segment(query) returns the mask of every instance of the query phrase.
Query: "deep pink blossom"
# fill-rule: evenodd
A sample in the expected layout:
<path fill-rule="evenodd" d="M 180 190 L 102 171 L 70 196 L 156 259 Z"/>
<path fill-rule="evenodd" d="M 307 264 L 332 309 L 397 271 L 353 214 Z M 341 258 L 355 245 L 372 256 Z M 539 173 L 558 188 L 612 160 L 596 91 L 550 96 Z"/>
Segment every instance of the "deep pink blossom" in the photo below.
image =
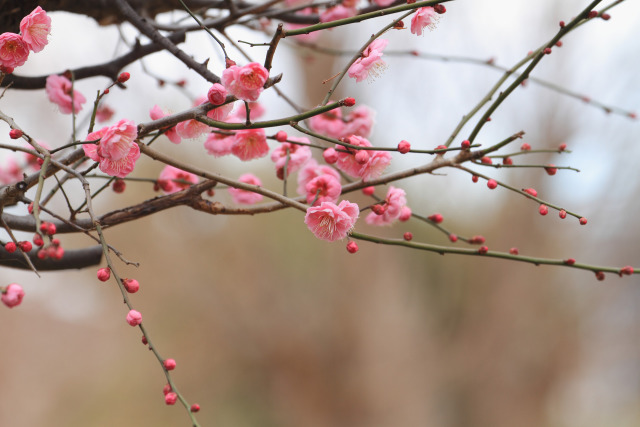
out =
<path fill-rule="evenodd" d="M 10 283 L 2 293 L 2 295 L 0 298 L 7 307 L 12 308 L 20 304 L 25 294 L 24 291 L 20 285 L 15 283 Z"/>
<path fill-rule="evenodd" d="M 75 114 L 79 113 L 82 108 L 82 105 L 87 101 L 81 93 L 76 90 L 72 90 L 72 84 L 70 80 L 63 76 L 57 75 L 51 75 L 47 77 L 46 82 L 45 90 L 50 101 L 58 105 L 62 114 L 71 114 L 72 110 Z M 73 101 L 71 95 L 73 92 Z"/>
<path fill-rule="evenodd" d="M 356 160 L 356 156 L 360 151 L 354 149 L 342 147 L 338 147 L 340 150 L 336 150 L 338 157 L 336 164 L 336 167 L 349 175 L 353 177 L 359 177 L 362 164 Z M 348 142 L 353 145 L 364 147 L 370 147 L 373 145 L 365 138 L 354 135 L 348 138 Z"/>
<path fill-rule="evenodd" d="M 269 150 L 264 129 L 258 128 L 260 129 L 254 129 L 240 130 L 236 132 L 231 149 L 231 153 L 239 158 L 243 161 L 246 161 L 266 156 Z"/>
<path fill-rule="evenodd" d="M 175 126 L 165 130 L 164 134 L 172 143 L 177 144 L 181 143 L 181 138 L 178 134 Z M 162 110 L 158 105 L 154 105 L 150 111 L 149 115 L 152 120 L 157 120 L 168 115 L 169 115 Z"/>
<path fill-rule="evenodd" d="M 126 317 L 127 323 L 132 326 L 136 326 L 141 324 L 142 322 L 142 316 L 140 312 L 136 310 L 130 310 Z"/>
<path fill-rule="evenodd" d="M 353 7 L 346 7 L 339 5 L 327 9 L 320 14 L 320 22 L 329 22 L 333 21 L 347 18 L 355 16 L 357 13 L 357 9 Z"/>
<path fill-rule="evenodd" d="M 333 176 L 340 183 L 341 178 L 339 172 L 327 165 L 319 165 L 315 159 L 312 158 L 306 162 L 298 174 L 298 183 L 297 192 L 301 195 L 306 195 L 306 186 L 310 181 L 319 176 L 326 174 Z"/>
<path fill-rule="evenodd" d="M 137 127 L 131 120 L 123 119 L 116 124 L 91 133 L 87 136 L 86 141 L 99 140 L 98 145 L 90 144 L 83 144 L 84 153 L 93 160 L 99 162 L 99 167 L 101 171 L 109 175 L 123 178 L 134 170 L 136 160 L 140 157 L 140 150 L 135 140 L 137 136 Z"/>
<path fill-rule="evenodd" d="M 224 103 L 226 99 L 227 95 L 227 91 L 224 86 L 218 83 L 214 83 L 208 91 L 207 98 L 210 103 L 214 105 L 220 105 Z"/>
<path fill-rule="evenodd" d="M 222 84 L 230 94 L 236 96 L 238 99 L 246 101 L 256 101 L 263 90 L 263 87 L 269 77 L 269 73 L 267 69 L 257 62 L 253 62 L 241 67 L 235 65 L 228 68 L 223 71 L 221 79 Z"/>
<path fill-rule="evenodd" d="M 48 36 L 51 30 L 51 19 L 39 5 L 28 15 L 21 20 L 20 29 L 23 40 L 28 47 L 30 49 L 34 52 L 40 52 L 48 42 Z"/>
<path fill-rule="evenodd" d="M 314 205 L 318 205 L 324 202 L 337 202 L 342 190 L 340 182 L 336 177 L 330 174 L 323 174 L 313 179 L 306 184 L 305 188 L 307 195 L 307 203 L 311 204 L 315 200 Z"/>
<path fill-rule="evenodd" d="M 311 158 L 312 154 L 310 148 L 307 146 L 283 142 L 271 152 L 271 160 L 275 162 L 277 177 L 283 180 L 285 163 L 287 168 L 287 177 L 291 173 L 298 171 L 302 166 L 305 163 Z M 310 143 L 309 139 L 305 137 L 289 137 L 290 141 L 300 142 L 308 144 Z"/>
<path fill-rule="evenodd" d="M 372 225 L 390 225 L 398 219 L 407 212 L 402 210 L 406 207 L 406 194 L 404 190 L 391 186 L 390 186 L 385 199 L 384 210 L 383 214 L 379 215 L 374 212 L 370 212 L 365 219 L 366 223 Z M 409 217 L 410 215 L 410 209 L 409 211 Z"/>
<path fill-rule="evenodd" d="M 8 71 L 24 64 L 28 58 L 29 52 L 29 48 L 20 35 L 7 32 L 0 35 L 0 65 Z"/>
<path fill-rule="evenodd" d="M 433 7 L 422 7 L 424 8 L 419 8 L 412 18 L 411 21 L 411 33 L 415 34 L 419 36 L 423 34 L 424 27 L 428 27 L 431 31 L 434 29 L 438 19 L 438 15 L 435 11 Z"/>
<path fill-rule="evenodd" d="M 387 66 L 382 58 L 384 48 L 388 45 L 388 40 L 384 39 L 376 39 L 365 48 L 361 55 L 349 68 L 348 73 L 349 77 L 355 78 L 357 83 L 371 76 L 376 76 Z"/>
<path fill-rule="evenodd" d="M 193 184 L 197 184 L 199 180 L 197 176 L 167 164 L 161 172 L 158 179 L 159 184 L 161 182 L 160 186 L 165 194 L 170 194 L 188 188 Z M 175 182 L 177 181 L 185 181 L 183 182 Z"/>
<path fill-rule="evenodd" d="M 258 202 L 262 200 L 263 196 L 257 193 L 242 189 L 230 187 L 228 190 L 236 204 L 253 204 Z M 238 180 L 243 183 L 259 186 L 263 185 L 260 179 L 251 173 L 247 173 L 240 176 Z"/>
<path fill-rule="evenodd" d="M 308 207 L 305 219 L 305 223 L 309 229 L 317 238 L 333 242 L 337 240 L 342 239 L 352 230 L 359 215 L 359 208 L 357 204 L 344 200 L 337 205 L 331 202 L 324 202 L 317 206 Z"/>

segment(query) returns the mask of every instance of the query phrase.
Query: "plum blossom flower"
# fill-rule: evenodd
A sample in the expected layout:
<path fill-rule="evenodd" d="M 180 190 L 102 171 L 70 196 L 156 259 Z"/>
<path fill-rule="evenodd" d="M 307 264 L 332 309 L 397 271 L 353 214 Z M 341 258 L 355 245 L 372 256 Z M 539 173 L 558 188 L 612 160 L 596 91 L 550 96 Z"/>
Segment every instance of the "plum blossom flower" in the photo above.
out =
<path fill-rule="evenodd" d="M 345 137 L 351 135 L 355 135 L 368 138 L 371 133 L 374 122 L 375 113 L 369 108 L 365 106 L 358 106 L 346 116 L 346 120 L 344 134 L 340 137 Z"/>
<path fill-rule="evenodd" d="M 12 72 L 14 68 L 23 65 L 28 58 L 29 52 L 29 48 L 20 35 L 7 32 L 0 35 L 0 66 L 8 72 Z"/>
<path fill-rule="evenodd" d="M 260 129 L 250 129 L 237 131 L 234 137 L 231 149 L 231 153 L 239 158 L 243 161 L 246 161 L 266 156 L 269 150 L 264 129 L 258 128 Z"/>
<path fill-rule="evenodd" d="M 115 113 L 115 111 L 109 106 L 105 104 L 102 104 L 97 108 L 96 113 L 96 120 L 100 123 L 102 123 L 108 121 L 112 118 Z"/>
<path fill-rule="evenodd" d="M 215 132 L 211 132 L 207 137 L 204 146 L 208 153 L 216 157 L 220 157 L 231 154 L 231 150 L 234 142 L 234 135 L 229 135 Z"/>
<path fill-rule="evenodd" d="M 230 187 L 228 190 L 236 204 L 253 204 L 258 202 L 262 200 L 263 196 L 260 194 L 246 190 Z M 243 183 L 252 184 L 252 185 L 261 186 L 262 184 L 261 180 L 257 177 L 251 173 L 247 173 L 240 176 L 238 180 Z"/>
<path fill-rule="evenodd" d="M 177 144 L 181 143 L 181 138 L 178 134 L 176 129 L 174 125 L 174 127 L 169 128 L 163 133 L 172 143 Z M 154 105 L 150 111 L 149 115 L 152 120 L 157 120 L 168 115 L 169 115 L 162 110 L 158 105 Z"/>
<path fill-rule="evenodd" d="M 307 199 L 307 203 L 311 204 L 315 200 L 314 206 L 322 203 L 323 202 L 329 202 L 336 203 L 341 193 L 342 189 L 340 182 L 335 176 L 328 174 L 323 174 L 313 179 L 307 183 L 305 187 Z"/>
<path fill-rule="evenodd" d="M 229 93 L 244 101 L 256 101 L 263 90 L 263 87 L 269 77 L 269 73 L 267 69 L 257 62 L 253 62 L 241 67 L 234 65 L 224 70 L 222 74 L 221 81 L 222 85 L 226 88 Z"/>
<path fill-rule="evenodd" d="M 177 192 L 190 187 L 193 184 L 197 184 L 199 180 L 197 176 L 193 174 L 169 165 L 166 165 L 160 174 L 158 180 L 159 185 L 165 194 L 169 194 Z M 185 181 L 183 182 L 175 182 L 177 181 Z"/>
<path fill-rule="evenodd" d="M 2 293 L 2 295 L 0 298 L 7 307 L 12 308 L 20 304 L 25 294 L 23 289 L 20 285 L 15 283 L 10 283 Z"/>
<path fill-rule="evenodd" d="M 360 56 L 349 68 L 348 73 L 349 77 L 355 78 L 357 83 L 372 76 L 376 76 L 387 66 L 382 58 L 384 48 L 388 45 L 388 40 L 384 39 L 376 39 L 367 46 Z"/>
<path fill-rule="evenodd" d="M 285 163 L 287 168 L 287 177 L 291 173 L 298 171 L 302 166 L 305 163 L 311 158 L 312 154 L 310 148 L 307 146 L 283 142 L 271 152 L 271 160 L 276 163 L 276 170 L 278 178 L 283 179 Z M 288 137 L 290 141 L 300 142 L 308 144 L 310 143 L 309 139 L 305 137 Z"/>
<path fill-rule="evenodd" d="M 72 110 L 76 114 L 82 109 L 82 105 L 87 101 L 81 93 L 76 90 L 73 90 L 71 81 L 64 76 L 56 75 L 47 76 L 45 90 L 50 101 L 58 105 L 62 114 L 71 114 Z"/>
<path fill-rule="evenodd" d="M 253 121 L 263 116 L 266 110 L 262 104 L 258 102 L 249 102 L 250 120 Z M 244 103 L 240 103 L 239 108 L 234 110 L 229 120 L 229 121 L 246 122 L 246 109 Z"/>
<path fill-rule="evenodd" d="M 390 163 L 391 159 L 391 155 L 387 151 L 363 150 L 356 150 L 349 148 L 348 151 L 342 150 L 337 151 L 338 159 L 336 163 L 337 168 L 353 177 L 360 177 L 364 181 L 368 181 L 381 175 L 382 173 Z M 365 138 L 353 135 L 348 138 L 349 144 L 365 147 L 372 147 L 371 143 Z"/>
<path fill-rule="evenodd" d="M 385 199 L 385 209 L 383 214 L 379 215 L 374 212 L 370 212 L 365 219 L 367 224 L 380 226 L 385 225 L 390 225 L 398 219 L 400 219 L 401 215 L 406 215 L 406 193 L 404 190 L 391 186 L 390 186 Z M 411 213 L 409 209 L 409 217 Z"/>
<path fill-rule="evenodd" d="M 317 238 L 333 242 L 344 238 L 352 230 L 359 215 L 359 208 L 357 204 L 344 200 L 338 205 L 331 202 L 324 202 L 317 206 L 308 207 L 305 219 L 305 223 L 309 229 Z"/>
<path fill-rule="evenodd" d="M 312 130 L 335 139 L 339 139 L 343 137 L 345 133 L 345 123 L 342 119 L 342 111 L 338 108 L 310 118 L 310 126 Z"/>
<path fill-rule="evenodd" d="M 41 51 L 48 42 L 47 38 L 51 30 L 51 19 L 39 5 L 28 15 L 21 20 L 20 26 L 20 30 L 22 34 L 22 39 L 29 49 L 36 53 Z"/>
<path fill-rule="evenodd" d="M 110 127 L 105 127 L 100 130 L 91 133 L 87 136 L 86 141 L 100 140 L 97 145 L 91 144 L 83 144 L 84 153 L 93 160 L 99 162 L 99 167 L 101 171 L 109 175 L 123 178 L 134 170 L 136 160 L 140 157 L 140 150 L 135 140 L 137 136 L 137 127 L 131 120 L 123 119 L 116 124 Z"/>
<path fill-rule="evenodd" d="M 310 181 L 319 176 L 326 174 L 333 176 L 340 183 L 341 178 L 339 173 L 332 167 L 325 165 L 319 165 L 315 159 L 312 158 L 306 162 L 298 174 L 298 183 L 297 192 L 301 195 L 306 195 L 306 186 Z"/>
<path fill-rule="evenodd" d="M 384 7 L 386 7 L 392 4 L 396 0 L 374 0 L 374 3 L 379 6 Z"/>
<path fill-rule="evenodd" d="M 214 105 L 220 105 L 224 103 L 226 99 L 227 95 L 227 90 L 222 85 L 218 83 L 214 83 L 210 89 L 208 90 L 207 97 L 210 103 Z"/>
<path fill-rule="evenodd" d="M 359 106 L 343 117 L 342 111 L 338 108 L 322 114 L 310 118 L 310 126 L 312 130 L 335 139 L 340 139 L 351 135 L 355 135 L 367 138 L 371 133 L 373 126 L 375 113 L 369 108 L 365 106 Z"/>
<path fill-rule="evenodd" d="M 355 16 L 357 12 L 356 8 L 352 7 L 346 7 L 342 5 L 338 5 L 327 9 L 320 14 L 320 21 L 324 23 L 347 18 Z"/>
<path fill-rule="evenodd" d="M 23 170 L 18 164 L 15 158 L 9 157 L 3 161 L 4 164 L 2 168 L 0 168 L 0 183 L 4 185 L 15 184 L 23 179 Z"/>
<path fill-rule="evenodd" d="M 336 163 L 336 167 L 349 175 L 353 177 L 358 177 L 363 164 L 356 160 L 356 155 L 359 151 L 349 148 L 340 147 L 341 149 L 337 151 L 338 159 Z M 358 146 L 367 147 L 371 147 L 372 145 L 366 138 L 355 136 L 348 137 L 348 143 Z"/>
<path fill-rule="evenodd" d="M 210 127 L 206 124 L 193 119 L 179 123 L 176 127 L 176 131 L 181 138 L 188 139 L 193 139 L 198 137 L 209 130 Z M 219 121 L 223 121 L 227 118 L 233 107 L 232 102 L 215 108 L 207 112 L 207 117 L 213 120 Z M 207 102 L 207 98 L 204 96 L 197 98 L 193 105 L 195 107 Z"/>
<path fill-rule="evenodd" d="M 140 312 L 136 310 L 130 310 L 126 317 L 126 320 L 129 325 L 134 326 L 140 325 L 142 322 L 142 316 Z"/>
<path fill-rule="evenodd" d="M 386 151 L 372 151 L 370 153 L 369 160 L 359 169 L 358 175 L 364 182 L 369 181 L 378 177 L 381 175 L 391 162 L 391 155 Z"/>
<path fill-rule="evenodd" d="M 423 31 L 426 27 L 432 30 L 434 29 L 438 20 L 439 15 L 435 11 L 433 7 L 422 7 L 424 8 L 419 8 L 412 18 L 411 21 L 411 33 L 419 36 L 423 34 Z"/>

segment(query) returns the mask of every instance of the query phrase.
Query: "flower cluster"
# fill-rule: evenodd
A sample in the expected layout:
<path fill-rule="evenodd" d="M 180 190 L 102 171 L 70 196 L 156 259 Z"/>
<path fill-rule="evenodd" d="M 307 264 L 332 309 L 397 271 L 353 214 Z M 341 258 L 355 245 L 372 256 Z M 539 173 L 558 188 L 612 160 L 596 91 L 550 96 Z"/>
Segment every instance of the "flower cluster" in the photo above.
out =
<path fill-rule="evenodd" d="M 6 32 L 0 35 L 0 71 L 4 73 L 12 73 L 16 67 L 23 65 L 28 58 L 30 50 L 36 53 L 41 51 L 48 42 L 48 38 L 51 28 L 51 19 L 39 5 L 28 15 L 23 18 L 20 23 L 20 34 Z"/>

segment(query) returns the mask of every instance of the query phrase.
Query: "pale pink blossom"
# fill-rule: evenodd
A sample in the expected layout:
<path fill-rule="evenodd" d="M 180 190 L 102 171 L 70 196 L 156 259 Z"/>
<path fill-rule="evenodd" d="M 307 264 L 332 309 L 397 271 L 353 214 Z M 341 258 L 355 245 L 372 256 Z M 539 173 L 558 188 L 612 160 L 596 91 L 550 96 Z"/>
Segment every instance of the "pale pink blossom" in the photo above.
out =
<path fill-rule="evenodd" d="M 431 31 L 435 28 L 438 18 L 438 16 L 433 7 L 422 7 L 424 8 L 419 8 L 412 18 L 411 21 L 411 33 L 419 36 L 423 34 L 424 27 L 428 27 Z"/>
<path fill-rule="evenodd" d="M 320 21 L 324 23 L 352 17 L 357 14 L 357 9 L 352 7 L 345 7 L 341 5 L 338 5 L 327 9 L 320 14 Z"/>
<path fill-rule="evenodd" d="M 206 124 L 193 119 L 179 123 L 176 127 L 176 131 L 181 138 L 188 139 L 193 139 L 198 137 L 207 132 L 211 128 Z M 232 102 L 215 108 L 207 112 L 207 117 L 216 121 L 225 121 L 233 108 Z M 204 96 L 197 98 L 193 105 L 195 107 L 207 102 L 207 98 Z"/>
<path fill-rule="evenodd" d="M 253 204 L 258 202 L 264 199 L 262 195 L 254 192 L 242 189 L 230 187 L 228 190 L 236 204 Z M 261 180 L 257 177 L 251 173 L 247 173 L 240 176 L 238 180 L 243 183 L 259 186 L 263 185 L 262 184 Z"/>
<path fill-rule="evenodd" d="M 340 184 L 341 177 L 338 171 L 331 167 L 326 165 L 319 165 L 315 159 L 312 158 L 306 162 L 298 174 L 298 183 L 297 192 L 301 195 L 306 195 L 306 186 L 308 182 L 321 175 L 328 174 L 334 177 Z"/>
<path fill-rule="evenodd" d="M 231 150 L 234 142 L 234 135 L 229 135 L 215 132 L 211 132 L 207 137 L 204 146 L 208 153 L 216 157 L 220 157 L 231 154 Z"/>
<path fill-rule="evenodd" d="M 396 221 L 403 213 L 406 214 L 403 210 L 406 206 L 406 194 L 404 190 L 391 186 L 390 186 L 385 199 L 385 209 L 383 215 L 378 215 L 374 212 L 370 212 L 365 219 L 367 224 L 380 226 L 385 225 L 389 225 Z"/>
<path fill-rule="evenodd" d="M 131 120 L 123 119 L 116 124 L 91 133 L 87 136 L 86 141 L 100 140 L 97 145 L 91 144 L 83 144 L 84 153 L 93 160 L 99 162 L 99 167 L 101 171 L 109 175 L 123 178 L 134 170 L 136 160 L 140 157 L 140 150 L 135 140 L 137 136 L 137 127 Z"/>
<path fill-rule="evenodd" d="M 164 134 L 172 143 L 177 144 L 181 143 L 181 138 L 178 134 L 175 126 L 167 129 Z M 152 120 L 157 120 L 170 114 L 164 112 L 158 105 L 154 105 L 150 111 L 149 115 Z"/>
<path fill-rule="evenodd" d="M 311 158 L 312 154 L 310 148 L 307 146 L 283 142 L 271 152 L 271 160 L 276 163 L 276 171 L 278 178 L 283 179 L 285 163 L 287 170 L 287 177 L 291 173 L 298 171 L 302 166 L 305 163 Z M 305 137 L 288 137 L 290 141 L 300 142 L 308 144 L 310 143 L 309 139 Z"/>
<path fill-rule="evenodd" d="M 382 7 L 386 7 L 392 4 L 396 0 L 373 0 L 375 4 Z"/>
<path fill-rule="evenodd" d="M 130 310 L 126 317 L 126 320 L 129 325 L 134 326 L 140 325 L 142 322 L 142 316 L 140 312 L 136 310 Z"/>
<path fill-rule="evenodd" d="M 348 73 L 349 77 L 355 78 L 357 83 L 372 76 L 377 76 L 387 66 L 382 58 L 384 48 L 388 45 L 388 40 L 384 39 L 376 39 L 367 46 L 360 56 L 349 68 Z"/>
<path fill-rule="evenodd" d="M 254 129 L 240 130 L 236 132 L 231 149 L 231 153 L 239 158 L 243 161 L 246 161 L 266 156 L 269 150 L 264 129 L 258 128 L 260 129 Z"/>
<path fill-rule="evenodd" d="M 158 183 L 165 194 L 170 194 L 188 188 L 193 184 L 197 184 L 199 180 L 197 176 L 167 164 L 161 172 L 158 179 Z M 177 181 L 184 181 L 182 182 L 175 182 Z"/>
<path fill-rule="evenodd" d="M 269 73 L 267 69 L 257 62 L 253 62 L 241 67 L 235 65 L 228 68 L 223 71 L 221 79 L 222 84 L 230 94 L 235 96 L 239 99 L 245 101 L 256 101 L 263 90 L 263 87 L 269 77 Z"/>
<path fill-rule="evenodd" d="M 342 190 L 340 182 L 335 176 L 328 174 L 324 174 L 313 179 L 306 184 L 305 188 L 307 195 L 307 203 L 311 204 L 315 200 L 314 205 L 318 205 L 324 202 L 337 202 Z"/>
<path fill-rule="evenodd" d="M 412 212 L 411 208 L 407 207 L 409 206 L 406 206 L 402 207 L 400 215 L 398 218 L 401 222 L 405 222 L 409 220 L 411 218 Z"/>
<path fill-rule="evenodd" d="M 96 113 L 96 118 L 97 122 L 102 123 L 108 121 L 112 118 L 115 113 L 115 111 L 109 106 L 105 104 L 102 104 L 97 108 Z"/>
<path fill-rule="evenodd" d="M 389 152 L 385 151 L 369 151 L 369 158 L 367 162 L 363 164 L 358 173 L 358 176 L 365 182 L 379 177 L 389 165 L 391 161 L 391 156 Z"/>
<path fill-rule="evenodd" d="M 265 107 L 261 103 L 257 102 L 249 102 L 250 120 L 253 121 L 263 116 L 265 112 Z M 239 103 L 239 106 L 233 112 L 229 121 L 236 121 L 242 123 L 246 122 L 246 109 L 244 103 Z"/>
<path fill-rule="evenodd" d="M 360 137 L 368 138 L 371 133 L 374 122 L 375 112 L 366 106 L 358 106 L 347 115 L 345 125 L 344 134 L 340 137 L 345 137 L 351 135 L 362 136 Z"/>
<path fill-rule="evenodd" d="M 76 115 L 82 108 L 82 106 L 86 101 L 85 97 L 79 92 L 72 89 L 72 84 L 70 80 L 63 76 L 57 75 L 51 75 L 47 77 L 46 82 L 45 90 L 50 101 L 58 105 L 62 114 L 71 114 L 72 110 Z"/>
<path fill-rule="evenodd" d="M 51 30 L 51 19 L 39 5 L 28 15 L 21 20 L 20 29 L 24 41 L 28 47 L 30 49 L 34 52 L 40 52 L 48 42 L 48 36 Z"/>
<path fill-rule="evenodd" d="M 18 164 L 15 158 L 11 157 L 7 157 L 3 162 L 3 167 L 0 168 L 0 184 L 7 185 L 14 184 L 18 182 L 23 180 L 23 170 Z M 27 155 L 32 156 L 28 152 Z"/>
<path fill-rule="evenodd" d="M 25 294 L 23 289 L 20 285 L 15 283 L 10 283 L 5 289 L 2 293 L 2 295 L 0 298 L 7 307 L 12 308 L 20 304 Z"/>
<path fill-rule="evenodd" d="M 305 223 L 309 229 L 317 238 L 333 242 L 344 238 L 352 230 L 359 215 L 359 208 L 357 204 L 344 200 L 337 205 L 331 202 L 324 202 L 317 206 L 308 207 L 305 219 Z"/>
<path fill-rule="evenodd" d="M 322 114 L 311 117 L 309 122 L 310 126 L 313 131 L 335 139 L 339 139 L 345 136 L 345 123 L 342 119 L 342 112 L 339 107 Z"/>
<path fill-rule="evenodd" d="M 0 65 L 10 73 L 16 67 L 23 65 L 28 58 L 29 52 L 29 48 L 20 35 L 7 32 L 0 35 Z"/>

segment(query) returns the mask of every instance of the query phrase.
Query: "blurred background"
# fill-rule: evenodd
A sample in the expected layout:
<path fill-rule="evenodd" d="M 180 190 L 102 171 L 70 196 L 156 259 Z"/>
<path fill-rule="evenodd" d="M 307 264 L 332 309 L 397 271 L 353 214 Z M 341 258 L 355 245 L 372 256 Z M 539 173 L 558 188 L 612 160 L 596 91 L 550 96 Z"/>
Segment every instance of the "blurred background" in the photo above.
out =
<path fill-rule="evenodd" d="M 198 418 L 202 426 L 365 427 L 470 426 L 631 427 L 640 425 L 640 278 L 610 275 L 601 283 L 589 272 L 471 257 L 445 256 L 365 243 L 354 256 L 347 253 L 344 242 L 320 242 L 306 229 L 299 211 L 288 210 L 252 217 L 209 216 L 183 207 L 107 230 L 108 241 L 141 267 L 119 266 L 119 275 L 138 279 L 142 289 L 131 297 L 161 355 L 178 361 L 172 378 L 189 401 L 203 406 Z M 538 205 L 501 188 L 491 191 L 458 170 L 403 180 L 412 211 L 424 215 L 442 213 L 445 226 L 460 235 L 485 235 L 489 248 L 504 251 L 516 246 L 522 254 L 611 266 L 639 265 L 638 194 L 639 124 L 625 116 L 612 114 L 530 82 L 505 101 L 475 141 L 486 146 L 524 129 L 525 138 L 502 152 L 517 152 L 522 141 L 536 148 L 556 149 L 563 141 L 573 153 L 529 156 L 528 163 L 570 165 L 582 172 L 560 170 L 554 177 L 536 169 L 479 170 L 518 188 L 536 187 L 540 196 L 584 215 L 590 222 L 582 228 L 576 220 L 538 215 Z M 3 284 L 18 282 L 27 293 L 21 307 L 0 310 L 0 426 L 91 426 L 190 425 L 183 407 L 166 407 L 162 393 L 165 380 L 158 362 L 140 341 L 140 330 L 125 324 L 127 310 L 113 282 L 97 282 L 94 270 L 36 275 L 4 268 L 0 272 Z M 502 74 L 483 66 L 391 55 L 406 50 L 483 59 L 508 67 L 555 35 L 560 20 L 568 21 L 589 3 L 579 0 L 527 2 L 493 0 L 481 2 L 449 2 L 436 30 L 418 38 L 407 30 L 389 32 L 385 74 L 370 82 L 343 81 L 335 99 L 352 96 L 377 112 L 372 144 L 392 147 L 405 138 L 415 148 L 430 149 L 444 142 L 460 119 L 484 96 Z M 610 21 L 596 20 L 569 34 L 532 74 L 606 104 L 632 111 L 640 109 L 638 2 L 627 1 L 610 11 Z M 146 70 L 170 83 L 185 79 L 186 87 L 161 86 L 138 65 L 131 66 L 127 90 L 114 89 L 106 101 L 116 112 L 111 124 L 124 117 L 144 123 L 153 104 L 179 112 L 210 86 L 169 55 L 157 54 L 144 60 Z M 100 27 L 87 17 L 53 12 L 50 44 L 17 72 L 36 76 L 105 61 L 126 50 L 115 27 Z M 342 70 L 349 57 L 321 55 L 285 40 L 276 55 L 273 74 L 283 72 L 282 91 L 306 108 L 319 104 L 328 89 L 322 82 Z M 57 113 L 43 91 L 8 91 L 0 101 L 0 108 L 30 134 L 56 148 L 68 141 L 72 119 Z M 156 148 L 203 168 L 234 177 L 251 170 L 271 189 L 281 189 L 269 158 L 249 162 L 207 156 L 201 140 L 187 140 L 176 146 L 163 137 Z M 318 45 L 356 50 L 390 18 L 383 18 L 321 34 Z M 449 245 L 447 238 L 421 222 L 409 222 L 382 229 L 370 227 L 360 220 L 356 231 L 396 238 L 411 230 L 415 241 Z M 154 197 L 151 184 L 129 183 L 125 194 L 108 193 L 96 200 L 96 211 L 104 212 Z M 184 49 L 219 74 L 223 65 L 215 45 L 204 35 L 190 34 Z M 270 119 L 294 113 L 271 89 L 260 96 Z M 89 100 L 110 82 L 97 78 L 77 82 L 77 87 Z M 139 161 L 133 176 L 156 178 L 163 165 L 147 159 Z M 260 43 L 270 39 L 264 33 L 230 30 L 231 39 Z M 400 170 L 429 160 L 394 154 L 391 169 Z M 65 248 L 80 248 L 94 244 L 81 236 L 61 235 Z M 263 62 L 265 47 L 244 48 L 257 62 Z M 135 31 L 125 24 L 120 31 L 128 41 L 134 40 Z M 226 190 L 217 190 L 215 200 L 231 203 Z M 360 193 L 348 199 L 365 205 L 367 201 Z M 231 57 L 241 64 L 246 61 L 230 47 Z"/>

